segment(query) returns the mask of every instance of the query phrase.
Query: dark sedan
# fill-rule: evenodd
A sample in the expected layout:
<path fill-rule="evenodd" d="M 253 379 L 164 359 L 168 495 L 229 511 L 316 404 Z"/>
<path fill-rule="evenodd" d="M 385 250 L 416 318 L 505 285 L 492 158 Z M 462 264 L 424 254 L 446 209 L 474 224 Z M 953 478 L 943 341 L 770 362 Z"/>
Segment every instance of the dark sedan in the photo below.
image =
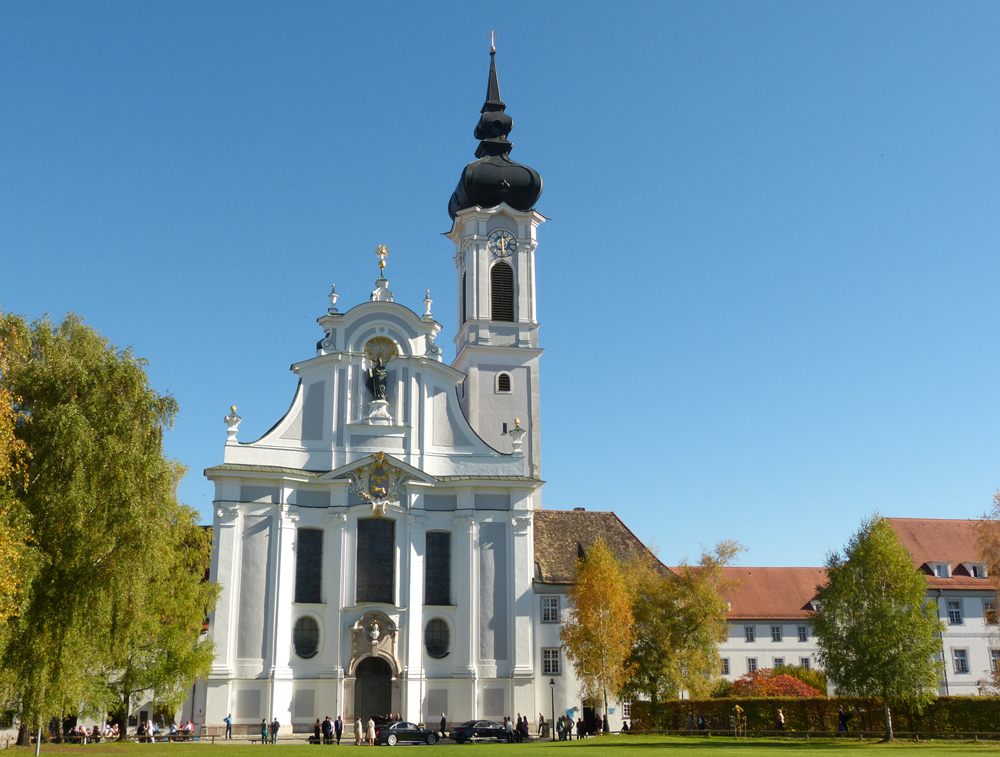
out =
<path fill-rule="evenodd" d="M 486 720 L 476 720 L 463 723 L 454 727 L 450 730 L 449 737 L 460 744 L 472 740 L 484 740 L 493 739 L 506 741 L 510 738 L 505 728 L 502 724 Z"/>
<path fill-rule="evenodd" d="M 409 722 L 400 721 L 381 726 L 376 733 L 376 744 L 394 746 L 401 742 L 434 744 L 437 740 L 436 733 Z"/>

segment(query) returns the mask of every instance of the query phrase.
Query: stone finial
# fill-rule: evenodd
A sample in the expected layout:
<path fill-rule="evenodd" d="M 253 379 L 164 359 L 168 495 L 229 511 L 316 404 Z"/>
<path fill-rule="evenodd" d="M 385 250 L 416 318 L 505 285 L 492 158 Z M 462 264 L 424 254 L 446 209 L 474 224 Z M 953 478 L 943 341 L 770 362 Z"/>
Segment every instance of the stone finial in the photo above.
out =
<path fill-rule="evenodd" d="M 508 432 L 512 442 L 513 452 L 516 455 L 523 455 L 522 449 L 523 437 L 526 433 L 526 430 L 520 427 L 518 418 L 515 418 L 515 423 L 513 428 Z"/>
<path fill-rule="evenodd" d="M 227 443 L 236 443 L 237 441 L 236 435 L 237 435 L 239 425 L 243 419 L 236 412 L 236 406 L 232 405 L 230 414 L 224 418 L 224 421 L 227 425 L 227 435 L 228 433 Z"/>
<path fill-rule="evenodd" d="M 328 314 L 335 314 L 339 311 L 336 306 L 337 300 L 339 296 L 336 292 L 335 288 L 335 284 L 331 284 L 331 291 L 329 295 L 330 305 L 328 309 Z"/>
<path fill-rule="evenodd" d="M 432 300 L 430 297 L 429 288 L 426 292 L 425 300 L 424 298 L 423 302 L 425 311 L 422 317 L 425 320 L 432 320 L 433 318 L 431 310 Z"/>

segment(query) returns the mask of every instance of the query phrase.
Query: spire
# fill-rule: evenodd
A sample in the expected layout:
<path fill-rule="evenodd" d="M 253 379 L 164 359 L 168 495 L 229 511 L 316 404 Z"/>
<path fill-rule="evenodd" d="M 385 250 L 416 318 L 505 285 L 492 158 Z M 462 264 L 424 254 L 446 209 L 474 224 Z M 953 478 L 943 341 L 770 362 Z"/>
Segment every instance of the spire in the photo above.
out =
<path fill-rule="evenodd" d="M 449 204 L 449 213 L 453 219 L 458 210 L 475 206 L 494 207 L 502 202 L 521 210 L 527 210 L 533 207 L 542 191 L 542 179 L 535 170 L 512 161 L 508 156 L 512 149 L 508 136 L 513 126 L 513 119 L 505 113 L 506 105 L 501 99 L 495 60 L 496 51 L 493 42 L 495 35 L 491 34 L 490 65 L 486 100 L 481 110 L 481 115 L 474 131 L 474 137 L 480 141 L 475 153 L 476 161 L 467 165 Z"/>

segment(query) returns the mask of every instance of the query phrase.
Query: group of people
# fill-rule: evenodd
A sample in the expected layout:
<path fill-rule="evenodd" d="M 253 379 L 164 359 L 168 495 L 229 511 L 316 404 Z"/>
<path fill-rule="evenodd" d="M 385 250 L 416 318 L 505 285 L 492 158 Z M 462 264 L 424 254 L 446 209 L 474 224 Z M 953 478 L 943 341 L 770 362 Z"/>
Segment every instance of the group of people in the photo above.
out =
<path fill-rule="evenodd" d="M 263 718 L 260 725 L 261 744 L 276 744 L 280 725 L 279 720 L 275 717 L 270 724 Z M 231 724 L 226 723 L 228 727 Z M 227 727 L 227 731 L 231 730 Z"/>
<path fill-rule="evenodd" d="M 314 734 L 312 739 L 312 743 L 320 743 L 329 745 L 335 743 L 339 746 L 343 733 L 343 722 L 342 718 L 339 714 L 335 722 L 328 716 L 321 722 L 318 718 L 314 725 Z"/>
<path fill-rule="evenodd" d="M 68 741 L 84 744 L 91 742 L 98 743 L 102 738 L 102 734 L 98 726 L 94 725 L 91 731 L 83 726 L 71 728 L 66 737 Z"/>
<path fill-rule="evenodd" d="M 530 739 L 530 732 L 527 717 L 523 717 L 518 713 L 516 726 L 508 716 L 504 716 L 503 725 L 508 735 L 508 741 L 515 742 L 526 741 Z"/>

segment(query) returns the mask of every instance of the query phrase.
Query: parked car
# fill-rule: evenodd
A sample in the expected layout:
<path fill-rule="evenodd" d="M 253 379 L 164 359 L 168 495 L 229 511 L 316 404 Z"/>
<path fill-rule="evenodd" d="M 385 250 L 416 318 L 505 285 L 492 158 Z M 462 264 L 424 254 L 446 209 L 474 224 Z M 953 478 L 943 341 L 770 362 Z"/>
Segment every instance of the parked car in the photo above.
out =
<path fill-rule="evenodd" d="M 502 724 L 486 720 L 476 720 L 463 723 L 452 728 L 449 733 L 449 737 L 460 744 L 475 739 L 485 740 L 492 739 L 507 741 L 510 736 Z"/>
<path fill-rule="evenodd" d="M 394 746 L 403 742 L 434 744 L 437 740 L 437 734 L 433 731 L 421 727 L 413 723 L 398 721 L 393 723 L 381 726 L 376 733 L 376 744 Z"/>

